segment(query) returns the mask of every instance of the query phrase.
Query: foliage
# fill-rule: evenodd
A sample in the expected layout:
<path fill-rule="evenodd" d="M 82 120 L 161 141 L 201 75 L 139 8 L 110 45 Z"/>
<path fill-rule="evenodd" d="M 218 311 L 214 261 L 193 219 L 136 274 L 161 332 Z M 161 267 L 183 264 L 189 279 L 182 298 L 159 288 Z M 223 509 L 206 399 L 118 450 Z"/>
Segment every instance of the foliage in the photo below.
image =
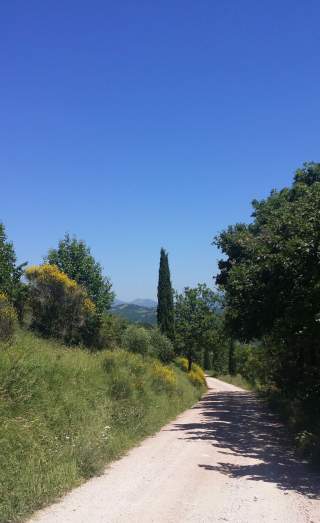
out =
<path fill-rule="evenodd" d="M 66 234 L 63 240 L 60 241 L 57 249 L 51 249 L 45 261 L 48 263 L 56 266 L 73 280 L 85 288 L 89 296 L 96 306 L 98 312 L 103 312 L 110 308 L 115 295 L 111 292 L 112 285 L 109 279 L 103 276 L 101 266 L 92 256 L 89 248 L 84 241 L 73 238 Z"/>
<path fill-rule="evenodd" d="M 7 297 L 4 293 L 0 292 L 0 341 L 8 341 L 12 340 L 15 330 L 17 316 L 14 308 L 9 301 Z"/>
<path fill-rule="evenodd" d="M 129 351 L 134 353 L 138 353 L 142 355 L 146 355 L 152 352 L 150 335 L 148 331 L 142 327 L 134 325 L 129 325 L 125 331 L 122 338 L 122 344 L 125 349 Z"/>
<path fill-rule="evenodd" d="M 178 357 L 175 361 L 177 365 L 182 371 L 187 373 L 187 376 L 190 382 L 196 387 L 204 389 L 206 386 L 206 382 L 205 375 L 202 369 L 198 364 L 192 363 L 191 369 L 189 371 L 189 362 L 187 358 L 182 357 Z"/>
<path fill-rule="evenodd" d="M 14 305 L 17 311 L 19 319 L 22 320 L 24 307 L 24 304 L 26 297 L 25 287 L 21 281 L 21 278 L 25 264 L 19 265 L 16 264 L 16 256 L 12 242 L 7 242 L 7 238 L 4 225 L 0 222 L 0 292 L 3 292 Z"/>
<path fill-rule="evenodd" d="M 156 362 L 125 351 L 101 352 L 95 355 L 76 348 L 71 350 L 55 342 L 36 338 L 34 334 L 19 332 L 11 348 L 4 344 L 0 345 L 0 438 L 1 442 L 0 465 L 0 522 L 24 520 L 33 511 L 50 502 L 87 478 L 102 471 L 107 463 L 119 457 L 144 437 L 153 433 L 180 412 L 195 403 L 201 394 L 201 390 L 191 386 L 184 373 L 175 368 L 170 370 Z"/>
<path fill-rule="evenodd" d="M 168 254 L 162 247 L 160 254 L 159 276 L 158 285 L 158 297 L 157 320 L 160 331 L 173 341 L 175 328 L 174 325 L 174 314 L 173 295 L 168 258 Z"/>
<path fill-rule="evenodd" d="M 32 312 L 32 327 L 44 336 L 50 336 L 64 340 L 67 344 L 75 344 L 83 342 L 87 335 L 90 327 L 90 322 L 94 320 L 96 310 L 94 304 L 89 298 L 85 290 L 55 266 L 48 264 L 40 266 L 35 266 L 29 267 L 26 271 L 26 276 L 30 285 L 30 304 Z"/>
<path fill-rule="evenodd" d="M 200 361 L 202 357 L 202 353 L 205 348 L 214 348 L 219 341 L 221 333 L 221 320 L 215 311 L 215 307 L 219 301 L 219 297 L 204 284 L 200 284 L 195 288 L 186 288 L 183 294 L 176 294 L 175 305 L 175 316 L 176 342 L 177 350 L 188 358 L 190 371 L 192 361 Z"/>
<path fill-rule="evenodd" d="M 217 282 L 225 293 L 226 325 L 228 332 L 240 341 L 260 340 L 264 349 L 263 354 L 258 347 L 248 353 L 245 371 L 251 380 L 262 380 L 270 387 L 276 386 L 287 403 L 295 406 L 295 419 L 304 418 L 305 428 L 320 435 L 320 388 L 319 384 L 320 358 L 319 344 L 320 332 L 320 164 L 308 163 L 296 172 L 292 186 L 278 192 L 274 190 L 267 199 L 253 202 L 253 221 L 249 225 L 241 224 L 231 226 L 217 237 L 215 241 L 227 258 L 219 262 L 220 272 L 217 277 Z"/>
<path fill-rule="evenodd" d="M 167 391 L 169 394 L 177 391 L 177 380 L 176 375 L 172 369 L 163 365 L 159 362 L 155 362 L 152 368 L 152 379 L 153 385 L 158 392 L 163 391 Z"/>
<path fill-rule="evenodd" d="M 153 353 L 158 359 L 164 363 L 167 363 L 173 360 L 174 356 L 174 348 L 172 342 L 163 334 L 157 329 L 151 329 L 150 332 L 150 342 L 153 349 Z"/>

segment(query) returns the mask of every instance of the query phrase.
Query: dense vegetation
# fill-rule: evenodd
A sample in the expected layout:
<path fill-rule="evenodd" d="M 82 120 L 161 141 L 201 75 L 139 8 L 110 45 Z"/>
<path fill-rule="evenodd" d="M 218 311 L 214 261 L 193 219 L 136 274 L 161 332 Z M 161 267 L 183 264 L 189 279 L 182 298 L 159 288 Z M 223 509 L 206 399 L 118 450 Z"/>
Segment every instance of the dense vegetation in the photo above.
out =
<path fill-rule="evenodd" d="M 1 445 L 0 468 L 0 522 L 17 521 L 73 486 L 101 470 L 104 466 L 146 435 L 152 433 L 182 410 L 192 405 L 205 389 L 205 379 L 201 368 L 196 365 L 189 369 L 185 359 L 176 359 L 175 343 L 157 328 L 133 324 L 109 313 L 109 306 L 113 298 L 110 281 L 102 276 L 102 268 L 94 259 L 85 243 L 66 236 L 56 250 L 52 249 L 42 265 L 29 267 L 17 266 L 13 245 L 6 238 L 4 228 L 1 224 L 0 235 L 0 435 Z"/>
<path fill-rule="evenodd" d="M 219 264 L 220 270 L 217 281 L 224 293 L 226 331 L 240 342 L 252 342 L 251 346 L 237 347 L 238 370 L 252 383 L 259 383 L 271 391 L 283 408 L 298 432 L 298 438 L 315 456 L 320 454 L 320 353 L 319 349 L 320 327 L 320 164 L 308 163 L 296 172 L 292 186 L 278 192 L 273 190 L 267 200 L 253 201 L 253 221 L 249 225 L 239 224 L 230 227 L 216 238 L 216 242 L 226 257 Z"/>
<path fill-rule="evenodd" d="M 0 465 L 0 522 L 17 521 L 87 478 L 101 471 L 107 462 L 122 455 L 125 450 L 147 435 L 155 431 L 181 411 L 190 406 L 199 398 L 204 389 L 202 373 L 196 369 L 190 374 L 186 374 L 173 364 L 165 366 L 154 358 L 119 350 L 90 353 L 77 348 L 71 349 L 55 342 L 35 337 L 32 333 L 22 331 L 17 333 L 13 344 L 0 344 L 0 438 L 1 442 Z"/>

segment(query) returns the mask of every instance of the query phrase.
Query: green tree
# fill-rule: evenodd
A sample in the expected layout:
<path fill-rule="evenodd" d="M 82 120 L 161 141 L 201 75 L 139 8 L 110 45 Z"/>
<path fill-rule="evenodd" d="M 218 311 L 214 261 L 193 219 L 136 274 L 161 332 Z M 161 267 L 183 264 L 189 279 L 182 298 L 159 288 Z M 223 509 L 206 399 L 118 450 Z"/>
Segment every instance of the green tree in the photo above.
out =
<path fill-rule="evenodd" d="M 87 341 L 89 332 L 93 330 L 96 314 L 96 308 L 94 304 L 90 299 L 85 289 L 53 265 L 45 264 L 46 265 L 28 267 L 26 271 L 26 276 L 29 282 L 29 301 L 32 313 L 32 327 L 43 335 L 62 339 L 65 343 L 72 344 L 78 344 Z"/>
<path fill-rule="evenodd" d="M 217 295 L 204 284 L 200 284 L 195 288 L 185 288 L 184 294 L 176 294 L 175 305 L 176 344 L 180 353 L 184 355 L 188 358 L 188 369 L 190 372 L 193 361 L 201 361 L 204 350 L 209 350 L 214 344 L 214 340 L 218 336 L 219 328 L 219 318 L 215 309 L 219 299 Z"/>
<path fill-rule="evenodd" d="M 51 249 L 48 254 L 45 260 L 46 262 L 57 266 L 59 269 L 85 288 L 89 296 L 95 304 L 98 312 L 103 312 L 109 309 L 114 298 L 112 290 L 112 285 L 109 279 L 102 274 L 102 267 L 94 258 L 91 254 L 90 249 L 85 242 L 74 237 L 72 239 L 67 233 L 62 241 L 60 241 L 57 249 Z"/>
<path fill-rule="evenodd" d="M 161 247 L 160 258 L 158 288 L 158 297 L 157 320 L 160 331 L 173 341 L 174 338 L 174 315 L 173 292 L 171 282 L 169 265 L 167 252 Z"/>
<path fill-rule="evenodd" d="M 217 277 L 217 282 L 225 293 L 227 327 L 234 337 L 244 342 L 256 339 L 268 339 L 277 349 L 270 351 L 270 367 L 272 371 L 272 379 L 284 390 L 293 395 L 299 395 L 309 399 L 313 396 L 320 398 L 320 391 L 317 387 L 320 365 L 319 339 L 320 335 L 320 164 L 308 163 L 296 172 L 292 186 L 278 192 L 273 190 L 267 199 L 253 202 L 253 221 L 249 225 L 239 224 L 230 227 L 216 238 L 216 243 L 227 257 L 219 263 L 220 272 Z"/>
<path fill-rule="evenodd" d="M 22 320 L 25 301 L 26 299 L 26 286 L 21 281 L 22 274 L 26 263 L 17 266 L 17 260 L 13 244 L 7 240 L 4 224 L 0 223 L 0 292 L 4 293 L 14 306 L 17 312 L 19 320 Z"/>

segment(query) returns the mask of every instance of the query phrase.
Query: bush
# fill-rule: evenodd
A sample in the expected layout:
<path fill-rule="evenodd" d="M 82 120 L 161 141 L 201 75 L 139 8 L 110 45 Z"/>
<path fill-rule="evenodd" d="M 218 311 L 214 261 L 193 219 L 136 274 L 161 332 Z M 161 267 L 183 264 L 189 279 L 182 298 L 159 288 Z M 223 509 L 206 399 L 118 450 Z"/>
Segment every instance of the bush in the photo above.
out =
<path fill-rule="evenodd" d="M 177 386 L 177 382 L 176 377 L 172 369 L 163 365 L 159 362 L 155 362 L 152 368 L 152 381 L 154 388 L 158 391 L 164 391 L 171 392 L 175 391 Z"/>
<path fill-rule="evenodd" d="M 85 341 L 89 344 L 89 337 L 95 335 L 95 306 L 88 296 L 85 290 L 55 266 L 47 264 L 47 265 L 29 267 L 26 271 L 26 276 L 29 281 L 29 298 L 32 314 L 32 321 L 31 326 L 40 333 L 45 336 L 59 338 L 68 344 L 77 344 Z"/>
<path fill-rule="evenodd" d="M 5 294 L 0 292 L 0 341 L 10 341 L 14 334 L 16 323 L 17 318 L 16 313 L 14 307 L 10 303 Z"/>
<path fill-rule="evenodd" d="M 150 334 L 150 340 L 154 351 L 154 355 L 158 358 L 164 363 L 167 363 L 173 360 L 174 356 L 174 350 L 172 342 L 164 335 L 157 329 L 153 329 Z"/>
<path fill-rule="evenodd" d="M 188 372 L 188 362 L 187 358 L 181 357 L 180 357 L 175 360 L 176 364 L 180 367 L 180 369 L 187 373 L 188 378 L 193 385 L 200 388 L 206 387 L 206 382 L 205 375 L 202 369 L 198 364 L 192 363 L 192 367 L 190 372 Z"/>
<path fill-rule="evenodd" d="M 182 371 L 187 372 L 188 372 L 188 362 L 187 358 L 183 357 L 177 357 L 175 361 L 176 363 Z"/>
<path fill-rule="evenodd" d="M 106 313 L 101 316 L 101 320 L 99 334 L 99 338 L 96 344 L 96 349 L 106 349 L 113 350 L 122 345 L 123 336 L 128 324 L 127 320 L 118 316 Z"/>
<path fill-rule="evenodd" d="M 152 352 L 151 340 L 150 335 L 148 331 L 142 327 L 139 327 L 135 325 L 130 325 L 125 331 L 122 338 L 122 343 L 123 347 L 129 351 L 134 353 L 138 353 L 144 355 L 151 354 Z"/>

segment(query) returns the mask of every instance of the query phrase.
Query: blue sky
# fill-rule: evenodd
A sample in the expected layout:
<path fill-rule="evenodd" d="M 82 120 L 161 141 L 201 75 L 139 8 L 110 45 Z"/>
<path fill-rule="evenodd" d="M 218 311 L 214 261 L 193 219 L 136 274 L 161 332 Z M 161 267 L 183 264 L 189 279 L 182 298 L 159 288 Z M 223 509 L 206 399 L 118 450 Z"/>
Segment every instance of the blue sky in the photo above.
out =
<path fill-rule="evenodd" d="M 169 250 L 173 285 L 178 289 L 204 281 L 211 285 L 219 253 L 210 245 L 214 235 L 231 223 L 250 220 L 250 200 L 266 196 L 273 187 L 280 188 L 290 183 L 294 170 L 305 161 L 319 161 L 320 81 L 320 4 L 318 0 L 272 0 L 262 3 L 255 0 L 203 0 L 123 1 L 119 2 L 70 0 L 54 2 L 12 0 L 2 3 L 0 17 L 0 168 L 1 196 L 0 217 L 21 261 L 40 263 L 43 256 L 67 232 L 86 240 L 112 280 L 119 298 L 155 297 L 160 246 Z"/>

